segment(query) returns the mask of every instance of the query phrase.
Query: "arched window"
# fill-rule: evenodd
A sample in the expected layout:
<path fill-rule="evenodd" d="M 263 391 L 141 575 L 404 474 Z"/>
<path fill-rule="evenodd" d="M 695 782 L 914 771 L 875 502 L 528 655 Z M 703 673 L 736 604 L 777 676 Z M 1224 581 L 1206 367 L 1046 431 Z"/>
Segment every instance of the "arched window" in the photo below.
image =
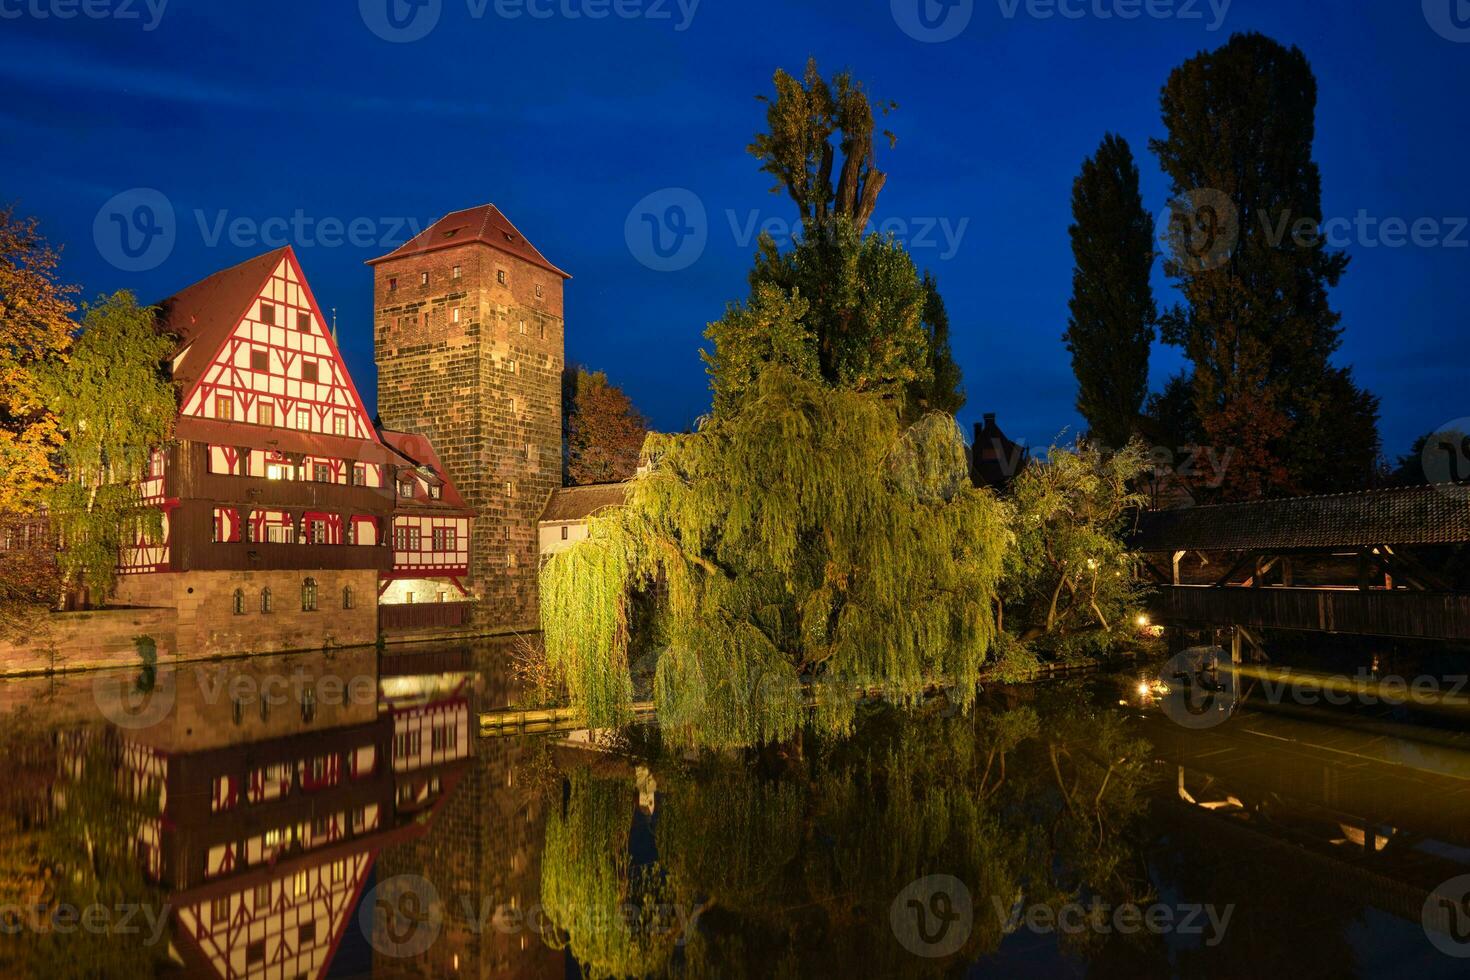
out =
<path fill-rule="evenodd" d="M 236 589 L 233 593 L 233 614 L 242 616 L 245 612 L 245 595 L 243 589 Z"/>
<path fill-rule="evenodd" d="M 351 586 L 344 586 L 342 593 L 342 609 L 351 609 L 355 608 L 355 597 Z"/>
<path fill-rule="evenodd" d="M 309 577 L 304 580 L 302 587 L 302 611 L 316 611 L 318 607 L 318 588 L 315 579 Z"/>
<path fill-rule="evenodd" d="M 270 587 L 266 587 L 261 590 L 260 597 L 261 612 L 269 614 L 272 610 L 272 596 Z"/>

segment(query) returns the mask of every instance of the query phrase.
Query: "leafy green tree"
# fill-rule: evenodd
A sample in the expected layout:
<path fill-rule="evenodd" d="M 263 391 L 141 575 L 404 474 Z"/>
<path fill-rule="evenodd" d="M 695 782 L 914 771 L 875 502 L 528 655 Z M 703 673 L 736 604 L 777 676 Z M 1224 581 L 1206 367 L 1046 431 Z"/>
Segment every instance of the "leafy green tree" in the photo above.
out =
<path fill-rule="evenodd" d="M 1127 141 L 1108 133 L 1094 156 L 1085 159 L 1072 191 L 1073 223 L 1069 229 L 1074 261 L 1069 327 L 1064 336 L 1078 382 L 1077 409 L 1088 422 L 1090 437 L 1113 449 L 1124 445 L 1137 430 L 1139 414 L 1147 393 L 1149 352 L 1157 316 L 1150 280 L 1154 259 L 1153 218 L 1144 207 L 1139 189 L 1139 173 Z"/>
<path fill-rule="evenodd" d="M 1327 299 L 1348 264 L 1346 255 L 1328 249 L 1319 231 L 1322 217 L 1319 169 L 1312 157 L 1317 86 L 1304 54 L 1257 33 L 1237 34 L 1222 48 L 1197 55 L 1172 72 L 1160 98 L 1167 138 L 1150 142 L 1176 194 L 1167 272 L 1178 282 L 1185 302 L 1162 317 L 1162 336 L 1182 348 L 1192 366 L 1193 406 L 1203 438 L 1219 448 L 1235 451 L 1221 495 L 1234 499 L 1282 493 L 1333 490 L 1344 472 L 1372 472 L 1377 439 L 1362 445 L 1323 444 L 1343 414 L 1350 413 L 1355 431 L 1377 426 L 1373 401 L 1360 393 L 1347 373 L 1335 377 L 1329 361 L 1340 344 L 1340 318 Z M 1332 458 L 1333 452 L 1357 455 L 1351 463 Z"/>
<path fill-rule="evenodd" d="M 1123 538 L 1129 513 L 1146 502 L 1133 488 L 1149 463 L 1142 442 L 1135 441 L 1113 454 L 1084 443 L 1073 450 L 1052 447 L 1044 460 L 1035 460 L 1012 482 L 1010 498 L 1015 510 L 1015 546 L 1006 553 L 1003 624 L 1009 639 L 1027 650 L 1065 660 L 1100 652 L 1136 636 L 1141 593 L 1133 574 L 1137 558 L 1126 549 Z"/>
<path fill-rule="evenodd" d="M 174 387 L 165 375 L 165 362 L 173 346 L 169 338 L 157 330 L 153 308 L 140 307 L 130 292 L 120 291 L 87 308 L 79 335 L 64 366 L 49 368 L 42 377 L 46 403 L 66 437 L 59 456 L 66 479 L 49 493 L 49 512 L 61 545 L 59 564 L 67 588 L 101 599 L 114 587 L 119 550 L 142 535 L 157 536 L 163 532 L 159 511 L 143 506 L 139 487 L 153 451 L 169 442 L 177 406 Z"/>

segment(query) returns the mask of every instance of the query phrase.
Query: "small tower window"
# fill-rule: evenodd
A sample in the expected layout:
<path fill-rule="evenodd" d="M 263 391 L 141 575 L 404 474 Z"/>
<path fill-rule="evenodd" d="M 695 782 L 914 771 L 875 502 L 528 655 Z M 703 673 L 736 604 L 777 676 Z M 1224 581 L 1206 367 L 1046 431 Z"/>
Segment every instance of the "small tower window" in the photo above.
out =
<path fill-rule="evenodd" d="M 353 590 L 351 586 L 344 586 L 342 593 L 342 608 L 350 610 L 355 608 L 355 598 Z"/>
<path fill-rule="evenodd" d="M 505 269 L 497 269 L 496 274 L 496 280 L 499 285 L 507 285 L 507 275 Z"/>
<path fill-rule="evenodd" d="M 429 283 L 429 273 L 426 271 L 420 273 L 420 282 L 421 286 L 427 286 Z"/>
<path fill-rule="evenodd" d="M 519 333 L 525 336 L 528 332 L 527 325 L 526 321 L 523 319 L 519 321 Z"/>
<path fill-rule="evenodd" d="M 316 611 L 318 607 L 318 587 L 315 579 L 309 577 L 304 580 L 302 587 L 302 611 Z"/>
<path fill-rule="evenodd" d="M 461 322 L 461 311 L 459 307 L 453 307 L 451 313 L 451 320 L 453 323 L 457 323 Z"/>
<path fill-rule="evenodd" d="M 459 264 L 452 267 L 452 279 L 457 280 L 462 279 L 462 268 Z"/>
<path fill-rule="evenodd" d="M 388 280 L 388 287 L 389 291 L 396 291 L 398 287 L 398 281 L 396 277 L 390 277 Z"/>
<path fill-rule="evenodd" d="M 536 298 L 543 298 L 544 294 L 543 286 L 539 283 L 534 286 L 534 291 Z"/>
<path fill-rule="evenodd" d="M 261 589 L 260 598 L 261 613 L 268 614 L 272 612 L 272 593 L 270 587 Z"/>
<path fill-rule="evenodd" d="M 236 589 L 233 593 L 233 611 L 234 615 L 245 615 L 245 597 L 243 589 Z"/>

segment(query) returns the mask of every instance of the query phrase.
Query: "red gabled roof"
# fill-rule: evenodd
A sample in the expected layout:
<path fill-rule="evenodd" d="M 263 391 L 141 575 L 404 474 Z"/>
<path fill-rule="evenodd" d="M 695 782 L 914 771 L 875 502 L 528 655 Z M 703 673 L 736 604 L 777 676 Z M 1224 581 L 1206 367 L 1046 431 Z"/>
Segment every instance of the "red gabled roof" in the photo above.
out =
<path fill-rule="evenodd" d="M 479 242 L 568 279 L 570 275 L 552 264 L 519 231 L 493 203 L 448 214 L 415 237 L 389 254 L 367 261 L 368 265 L 457 246 L 469 241 Z"/>
<path fill-rule="evenodd" d="M 187 350 L 187 354 L 174 371 L 174 378 L 187 390 L 192 386 L 245 315 L 266 281 L 290 249 L 284 246 L 210 275 L 157 304 L 165 330 L 179 338 L 174 354 Z"/>
<path fill-rule="evenodd" d="M 379 428 L 378 433 L 383 443 L 398 454 L 403 460 L 415 467 L 428 467 L 439 479 L 444 487 L 440 500 L 414 497 L 416 503 L 458 510 L 474 515 L 448 476 L 428 437 L 423 435 Z"/>

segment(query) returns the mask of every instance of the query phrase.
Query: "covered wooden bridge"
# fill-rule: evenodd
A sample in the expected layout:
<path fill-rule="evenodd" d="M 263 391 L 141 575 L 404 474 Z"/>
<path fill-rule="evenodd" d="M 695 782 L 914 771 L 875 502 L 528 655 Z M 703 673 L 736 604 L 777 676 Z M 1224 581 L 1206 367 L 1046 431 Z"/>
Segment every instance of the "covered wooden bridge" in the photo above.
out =
<path fill-rule="evenodd" d="M 1130 545 L 1144 556 L 1144 571 L 1157 587 L 1152 613 L 1159 624 L 1188 627 L 1241 627 L 1248 640 L 1256 629 L 1302 630 L 1426 640 L 1470 640 L 1470 485 L 1437 485 L 1146 512 L 1141 514 Z"/>

